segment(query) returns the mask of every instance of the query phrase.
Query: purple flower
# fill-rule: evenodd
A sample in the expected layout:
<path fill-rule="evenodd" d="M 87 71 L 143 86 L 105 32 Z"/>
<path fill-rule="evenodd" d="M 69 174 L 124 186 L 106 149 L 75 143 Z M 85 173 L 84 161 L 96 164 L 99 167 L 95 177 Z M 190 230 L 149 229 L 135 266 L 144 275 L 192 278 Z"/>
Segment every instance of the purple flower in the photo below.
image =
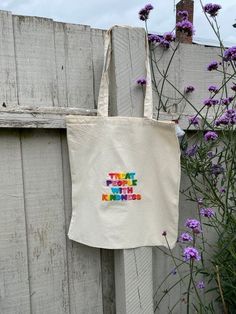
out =
<path fill-rule="evenodd" d="M 216 176 L 220 175 L 220 174 L 224 173 L 224 168 L 219 164 L 213 164 L 211 167 L 211 173 Z"/>
<path fill-rule="evenodd" d="M 170 42 L 175 40 L 175 35 L 171 32 L 166 32 L 166 34 L 165 32 L 163 36 L 164 40 L 165 40 Z"/>
<path fill-rule="evenodd" d="M 195 116 L 191 116 L 188 118 L 190 123 L 191 124 L 195 126 L 198 126 L 200 123 L 201 119 L 199 117 Z"/>
<path fill-rule="evenodd" d="M 216 61 L 212 61 L 207 67 L 207 69 L 208 71 L 217 70 L 219 65 L 220 64 Z"/>
<path fill-rule="evenodd" d="M 154 9 L 154 6 L 153 8 L 152 4 L 148 3 L 150 4 L 145 5 L 145 7 L 144 8 L 148 11 L 150 11 Z"/>
<path fill-rule="evenodd" d="M 219 100 L 215 99 L 209 98 L 203 101 L 203 102 L 205 106 L 210 107 L 218 104 L 219 102 Z"/>
<path fill-rule="evenodd" d="M 151 10 L 153 10 L 154 7 L 150 4 L 147 4 L 146 6 L 139 11 L 139 19 L 143 21 L 145 21 L 149 18 L 149 14 Z"/>
<path fill-rule="evenodd" d="M 149 34 L 148 36 L 148 40 L 151 42 L 156 43 L 160 42 L 162 38 L 158 35 L 154 34 Z"/>
<path fill-rule="evenodd" d="M 212 151 L 208 151 L 207 154 L 207 155 L 209 158 L 213 158 L 215 155 Z"/>
<path fill-rule="evenodd" d="M 216 132 L 212 131 L 209 131 L 205 133 L 204 137 L 205 141 L 213 141 L 217 139 L 218 138 L 218 134 Z"/>
<path fill-rule="evenodd" d="M 183 32 L 187 34 L 187 36 L 192 36 L 194 33 L 195 32 L 192 24 L 190 21 L 185 19 L 186 20 L 179 21 L 181 22 L 176 23 L 176 30 Z"/>
<path fill-rule="evenodd" d="M 214 210 L 211 208 L 201 208 L 200 211 L 200 215 L 204 217 L 210 218 L 214 216 L 215 214 Z"/>
<path fill-rule="evenodd" d="M 218 87 L 214 85 L 210 85 L 208 88 L 209 93 L 210 92 L 216 93 L 220 90 L 219 89 Z"/>
<path fill-rule="evenodd" d="M 222 8 L 221 5 L 209 3 L 210 4 L 206 4 L 204 7 L 204 11 L 210 15 L 212 17 L 218 16 L 217 15 L 219 10 Z"/>
<path fill-rule="evenodd" d="M 188 233 L 184 232 L 186 233 L 182 233 L 179 238 L 179 241 L 182 242 L 189 242 L 193 241 L 193 237 Z"/>
<path fill-rule="evenodd" d="M 186 156 L 191 157 L 195 156 L 199 148 L 200 147 L 196 144 L 193 145 L 186 149 L 185 154 Z"/>
<path fill-rule="evenodd" d="M 190 85 L 188 86 L 184 89 L 185 93 L 191 93 L 196 89 L 192 86 Z"/>
<path fill-rule="evenodd" d="M 160 41 L 160 45 L 164 48 L 168 49 L 170 46 L 170 42 L 164 39 L 163 39 Z"/>
<path fill-rule="evenodd" d="M 219 117 L 215 122 L 216 126 L 225 125 L 230 125 L 228 124 L 235 125 L 236 123 L 236 109 L 227 109 L 224 113 L 224 114 Z"/>
<path fill-rule="evenodd" d="M 228 62 L 229 61 L 236 61 L 236 46 L 232 46 L 234 47 L 228 48 L 229 49 L 225 50 L 224 55 L 224 61 Z"/>
<path fill-rule="evenodd" d="M 147 81 L 146 78 L 140 77 L 142 78 L 137 79 L 136 83 L 141 86 L 142 86 L 146 85 Z"/>
<path fill-rule="evenodd" d="M 188 11 L 184 10 L 183 11 L 179 11 L 177 12 L 177 16 L 178 16 L 183 20 L 187 20 L 188 18 Z"/>
<path fill-rule="evenodd" d="M 200 289 L 204 289 L 205 287 L 205 285 L 203 281 L 199 281 L 197 284 L 197 288 Z"/>
<path fill-rule="evenodd" d="M 221 104 L 225 105 L 229 105 L 233 100 L 235 98 L 231 96 L 223 99 L 221 99 Z"/>
<path fill-rule="evenodd" d="M 197 261 L 201 260 L 201 257 L 197 249 L 193 247 L 186 247 L 184 250 L 184 259 L 185 261 L 192 260 L 197 260 Z"/>
<path fill-rule="evenodd" d="M 235 85 L 231 86 L 231 88 L 235 93 L 236 91 L 236 84 L 234 82 L 233 84 Z"/>
<path fill-rule="evenodd" d="M 201 232 L 201 228 L 200 221 L 199 221 L 195 219 L 187 219 L 185 223 L 185 226 L 193 230 L 194 233 L 199 233 Z"/>
<path fill-rule="evenodd" d="M 223 187 L 222 186 L 219 190 L 220 193 L 226 193 L 226 189 Z"/>

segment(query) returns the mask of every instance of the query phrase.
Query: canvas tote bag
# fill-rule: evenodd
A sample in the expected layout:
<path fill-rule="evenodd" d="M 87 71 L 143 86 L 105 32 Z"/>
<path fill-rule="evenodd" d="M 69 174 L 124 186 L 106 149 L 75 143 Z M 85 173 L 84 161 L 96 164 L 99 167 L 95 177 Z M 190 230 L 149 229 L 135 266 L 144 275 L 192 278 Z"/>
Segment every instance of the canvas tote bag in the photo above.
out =
<path fill-rule="evenodd" d="M 98 116 L 68 116 L 66 120 L 67 128 L 67 134 L 72 182 L 72 216 L 68 235 L 70 239 L 93 247 L 112 249 L 123 249 L 147 246 L 167 245 L 162 233 L 166 231 L 170 247 L 174 246 L 177 238 L 178 226 L 178 213 L 180 170 L 180 151 L 174 123 L 157 121 L 152 119 L 153 107 L 148 51 L 147 46 L 147 79 L 146 94 L 144 104 L 144 118 L 124 117 L 108 117 L 108 87 L 109 79 L 108 74 L 111 52 L 111 30 L 106 33 L 104 68 L 101 83 L 98 107 Z"/>

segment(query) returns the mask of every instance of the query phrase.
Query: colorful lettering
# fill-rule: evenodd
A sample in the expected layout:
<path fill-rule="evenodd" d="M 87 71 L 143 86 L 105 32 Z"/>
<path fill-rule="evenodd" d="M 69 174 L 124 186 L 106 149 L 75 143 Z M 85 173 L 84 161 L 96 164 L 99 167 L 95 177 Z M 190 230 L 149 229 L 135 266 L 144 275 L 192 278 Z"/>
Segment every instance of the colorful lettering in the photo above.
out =
<path fill-rule="evenodd" d="M 123 201 L 140 200 L 142 199 L 141 194 L 136 194 L 133 187 L 137 186 L 139 181 L 135 178 L 136 174 L 135 172 L 111 172 L 109 173 L 108 174 L 108 178 L 106 181 L 106 185 L 110 190 L 111 194 L 102 194 L 102 201 Z"/>

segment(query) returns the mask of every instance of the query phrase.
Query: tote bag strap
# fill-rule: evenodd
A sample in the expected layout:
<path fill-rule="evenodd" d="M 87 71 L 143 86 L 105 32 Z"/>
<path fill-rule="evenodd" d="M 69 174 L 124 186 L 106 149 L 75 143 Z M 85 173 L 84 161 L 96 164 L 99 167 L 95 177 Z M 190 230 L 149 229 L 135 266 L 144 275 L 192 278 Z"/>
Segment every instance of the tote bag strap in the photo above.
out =
<path fill-rule="evenodd" d="M 111 34 L 113 27 L 107 31 L 105 35 L 104 54 L 104 60 L 103 71 L 101 80 L 99 93 L 98 100 L 98 116 L 103 116 L 108 117 L 109 93 L 109 69 L 111 58 Z M 147 36 L 146 37 L 145 45 L 146 51 L 146 59 L 145 63 L 146 71 L 146 88 L 144 102 L 144 117 L 147 118 L 152 119 L 153 115 L 152 89 L 151 74 L 150 70 L 149 53 L 149 48 Z"/>

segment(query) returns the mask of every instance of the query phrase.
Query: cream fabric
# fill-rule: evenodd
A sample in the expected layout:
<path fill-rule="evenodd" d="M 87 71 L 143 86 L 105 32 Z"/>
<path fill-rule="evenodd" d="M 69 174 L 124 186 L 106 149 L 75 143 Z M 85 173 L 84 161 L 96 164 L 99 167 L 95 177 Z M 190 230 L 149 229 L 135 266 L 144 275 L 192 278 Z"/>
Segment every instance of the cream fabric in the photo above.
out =
<path fill-rule="evenodd" d="M 167 245 L 161 232 L 166 231 L 170 246 L 173 247 L 177 239 L 178 225 L 178 213 L 180 170 L 180 156 L 179 145 L 175 130 L 175 124 L 171 122 L 162 122 L 147 118 L 108 117 L 108 77 L 107 72 L 109 65 L 110 54 L 109 50 L 110 42 L 110 32 L 107 32 L 104 71 L 101 86 L 99 101 L 99 116 L 95 117 L 79 116 L 68 116 L 66 120 L 67 124 L 67 134 L 72 181 L 72 216 L 68 235 L 70 239 L 90 246 L 111 249 L 124 249 L 145 246 Z M 148 117 L 152 112 L 151 89 L 147 86 L 144 111 Z"/>

